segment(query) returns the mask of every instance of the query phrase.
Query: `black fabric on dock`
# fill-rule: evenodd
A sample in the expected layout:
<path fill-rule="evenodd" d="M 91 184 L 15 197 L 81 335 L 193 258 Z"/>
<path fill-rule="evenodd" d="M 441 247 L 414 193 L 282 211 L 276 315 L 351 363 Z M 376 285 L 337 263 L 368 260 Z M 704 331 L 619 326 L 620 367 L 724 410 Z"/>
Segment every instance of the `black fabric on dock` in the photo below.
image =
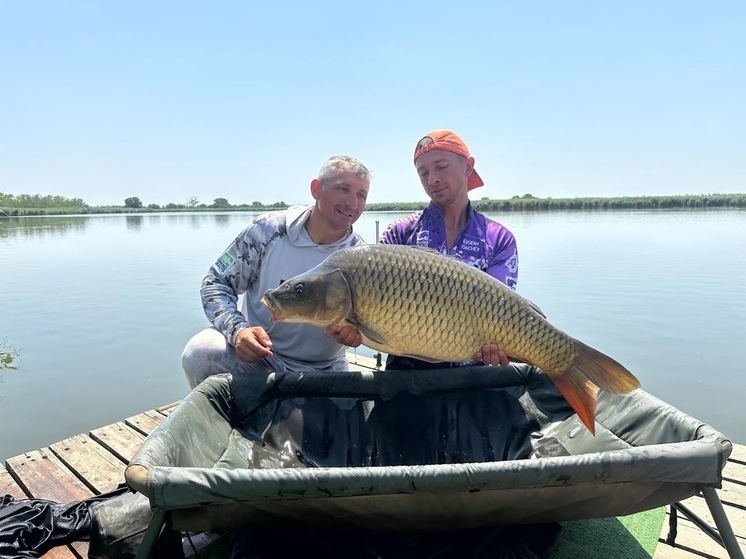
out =
<path fill-rule="evenodd" d="M 81 540 L 87 540 L 90 532 L 91 520 L 87 502 L 81 501 L 63 504 L 51 501 L 38 499 L 28 499 L 16 500 L 10 495 L 0 496 L 0 559 L 37 558 L 53 547 Z"/>
<path fill-rule="evenodd" d="M 91 507 L 98 503 L 105 501 L 130 490 L 123 484 L 111 492 L 80 501 L 62 503 L 41 499 L 16 499 L 10 495 L 0 496 L 0 559 L 38 558 L 52 548 L 78 541 L 88 541 L 91 533 Z"/>

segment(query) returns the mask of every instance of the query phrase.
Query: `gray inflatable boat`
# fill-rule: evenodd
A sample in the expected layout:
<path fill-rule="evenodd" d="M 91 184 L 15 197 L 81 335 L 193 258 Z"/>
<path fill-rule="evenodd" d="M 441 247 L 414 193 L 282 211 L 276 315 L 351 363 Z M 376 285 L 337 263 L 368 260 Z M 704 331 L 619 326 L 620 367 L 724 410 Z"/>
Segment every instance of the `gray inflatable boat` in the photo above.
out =
<path fill-rule="evenodd" d="M 287 527 L 384 531 L 453 530 L 498 525 L 599 518 L 626 515 L 681 501 L 702 490 L 727 546 L 731 530 L 715 492 L 732 445 L 722 434 L 640 389 L 625 395 L 599 394 L 595 437 L 588 432 L 542 370 L 526 365 L 512 365 L 506 368 L 484 367 L 414 371 L 295 373 L 211 377 L 194 389 L 145 441 L 126 469 L 127 485 L 148 497 L 154 515 L 138 557 L 146 557 L 162 525 L 189 531 L 246 527 Z"/>

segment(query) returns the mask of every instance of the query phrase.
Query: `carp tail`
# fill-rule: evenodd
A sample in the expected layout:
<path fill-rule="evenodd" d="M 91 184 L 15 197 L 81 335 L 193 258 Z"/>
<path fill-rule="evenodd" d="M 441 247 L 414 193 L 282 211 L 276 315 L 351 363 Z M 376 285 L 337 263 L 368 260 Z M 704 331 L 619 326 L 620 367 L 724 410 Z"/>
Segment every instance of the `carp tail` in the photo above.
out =
<path fill-rule="evenodd" d="M 576 370 L 604 391 L 616 394 L 621 394 L 629 392 L 640 387 L 640 381 L 622 365 L 615 360 L 601 352 L 581 342 L 577 342 L 579 353 L 571 368 Z"/>
<path fill-rule="evenodd" d="M 613 359 L 597 350 L 581 342 L 577 341 L 578 354 L 572 364 L 567 369 L 552 376 L 552 380 L 570 405 L 575 410 L 583 424 L 588 428 L 591 433 L 595 434 L 595 411 L 598 388 L 616 394 L 627 393 L 641 386 L 638 379 L 622 365 Z"/>

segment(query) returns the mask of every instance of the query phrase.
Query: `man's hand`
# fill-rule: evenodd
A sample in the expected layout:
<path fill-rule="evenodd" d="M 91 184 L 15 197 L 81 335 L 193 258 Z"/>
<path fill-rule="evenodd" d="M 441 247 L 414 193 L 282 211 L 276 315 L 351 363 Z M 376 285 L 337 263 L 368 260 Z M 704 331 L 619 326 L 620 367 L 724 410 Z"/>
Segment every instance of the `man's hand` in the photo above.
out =
<path fill-rule="evenodd" d="M 270 349 L 272 343 L 266 331 L 261 327 L 256 326 L 243 329 L 238 334 L 235 341 L 235 348 L 237 356 L 244 361 L 252 363 L 269 356 L 273 355 Z"/>
<path fill-rule="evenodd" d="M 349 325 L 342 326 L 335 324 L 325 327 L 325 335 L 328 337 L 332 337 L 340 344 L 352 347 L 356 347 L 362 344 L 362 335 L 359 330 Z"/>
<path fill-rule="evenodd" d="M 487 343 L 472 357 L 476 361 L 480 361 L 487 365 L 492 365 L 506 367 L 510 362 L 504 351 L 500 350 L 496 343 Z"/>

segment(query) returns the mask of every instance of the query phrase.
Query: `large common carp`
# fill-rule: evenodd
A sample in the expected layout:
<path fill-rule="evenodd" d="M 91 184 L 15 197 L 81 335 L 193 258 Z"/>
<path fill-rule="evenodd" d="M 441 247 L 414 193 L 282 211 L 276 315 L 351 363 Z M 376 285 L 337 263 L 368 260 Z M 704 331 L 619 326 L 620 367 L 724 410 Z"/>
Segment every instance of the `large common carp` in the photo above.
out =
<path fill-rule="evenodd" d="M 457 259 L 423 247 L 378 244 L 357 246 L 337 251 L 312 270 L 288 280 L 265 293 L 262 302 L 269 310 L 273 321 L 301 322 L 323 326 L 331 324 L 350 324 L 362 332 L 364 344 L 382 352 L 434 362 L 449 361 L 458 362 L 470 360 L 486 343 L 495 342 L 511 359 L 535 365 L 547 373 L 587 428 L 593 433 L 597 388 L 614 393 L 624 393 L 639 387 L 639 381 L 618 362 L 554 327 L 535 305 L 486 273 Z"/>

